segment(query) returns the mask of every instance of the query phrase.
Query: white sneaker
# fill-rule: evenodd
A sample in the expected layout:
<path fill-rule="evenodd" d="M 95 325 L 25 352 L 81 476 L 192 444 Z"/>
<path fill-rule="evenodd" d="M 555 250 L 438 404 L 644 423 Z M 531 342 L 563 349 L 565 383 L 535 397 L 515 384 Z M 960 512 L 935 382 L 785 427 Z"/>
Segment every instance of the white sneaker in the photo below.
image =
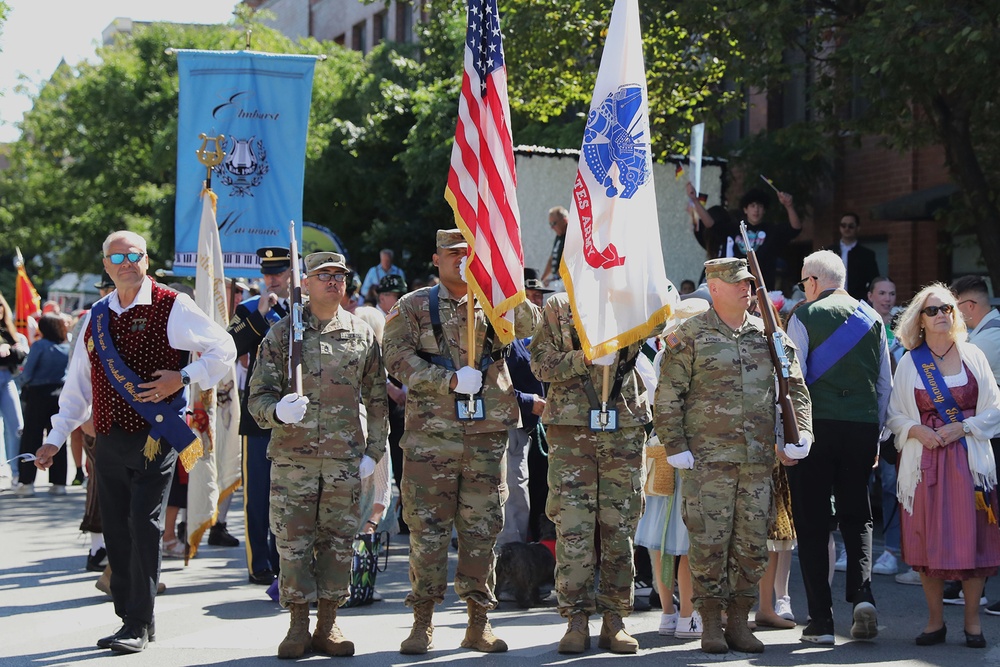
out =
<path fill-rule="evenodd" d="M 33 485 L 19 483 L 14 489 L 14 495 L 22 497 L 32 497 L 34 494 L 34 489 Z"/>
<path fill-rule="evenodd" d="M 795 621 L 794 613 L 792 611 L 790 603 L 790 596 L 784 596 L 776 599 L 774 610 L 777 616 L 789 621 Z"/>
<path fill-rule="evenodd" d="M 839 551 L 839 555 L 835 563 L 834 569 L 838 572 L 846 572 L 847 566 L 847 559 L 846 548 Z"/>
<path fill-rule="evenodd" d="M 898 562 L 895 556 L 890 551 L 884 551 L 882 555 L 876 561 L 872 568 L 872 573 L 880 575 L 896 575 L 898 568 Z"/>
<path fill-rule="evenodd" d="M 674 636 L 678 625 L 679 614 L 675 612 L 671 614 L 662 613 L 659 627 L 658 634 L 664 636 Z"/>
<path fill-rule="evenodd" d="M 702 634 L 702 620 L 698 612 L 694 611 L 691 617 L 679 617 L 676 629 L 674 636 L 680 638 L 700 638 Z"/>
<path fill-rule="evenodd" d="M 920 574 L 911 568 L 910 568 L 905 572 L 895 575 L 895 581 L 900 584 L 911 585 L 922 585 Z"/>
<path fill-rule="evenodd" d="M 67 495 L 67 490 L 65 485 L 54 484 L 49 487 L 48 492 L 51 495 L 58 496 Z"/>

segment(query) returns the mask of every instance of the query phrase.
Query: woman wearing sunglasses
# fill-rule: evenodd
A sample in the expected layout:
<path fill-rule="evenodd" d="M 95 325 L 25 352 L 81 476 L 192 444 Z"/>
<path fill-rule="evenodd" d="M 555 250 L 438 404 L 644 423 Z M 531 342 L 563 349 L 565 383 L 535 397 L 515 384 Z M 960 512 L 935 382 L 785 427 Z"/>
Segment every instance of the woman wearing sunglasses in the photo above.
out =
<path fill-rule="evenodd" d="M 966 326 L 951 292 L 943 284 L 933 283 L 920 291 L 901 316 L 896 335 L 909 352 L 898 364 L 888 412 L 888 427 L 894 432 L 899 453 L 897 495 L 901 504 L 902 550 L 905 559 L 920 575 L 929 611 L 928 622 L 915 642 L 922 646 L 943 643 L 946 637 L 942 595 L 945 580 L 961 580 L 965 600 L 980 600 L 986 577 L 995 575 L 1000 564 L 1000 531 L 997 527 L 996 465 L 989 440 L 1000 424 L 1000 393 L 985 355 L 975 346 L 966 342 Z M 977 604 L 964 605 L 965 644 L 970 648 L 986 648 Z"/>

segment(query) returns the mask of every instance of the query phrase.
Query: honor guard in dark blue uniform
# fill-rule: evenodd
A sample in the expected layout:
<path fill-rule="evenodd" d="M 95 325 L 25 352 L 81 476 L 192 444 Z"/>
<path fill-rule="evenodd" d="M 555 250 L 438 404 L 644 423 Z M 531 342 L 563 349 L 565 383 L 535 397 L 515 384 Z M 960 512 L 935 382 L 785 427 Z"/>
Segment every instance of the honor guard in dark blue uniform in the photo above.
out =
<path fill-rule="evenodd" d="M 243 438 L 243 481 L 247 561 L 250 584 L 271 585 L 278 571 L 278 558 L 274 537 L 269 528 L 270 463 L 266 455 L 271 432 L 258 426 L 247 408 L 247 393 L 245 385 L 241 390 L 241 414 L 240 433 Z M 243 301 L 236 309 L 229 328 L 239 356 L 249 355 L 246 376 L 248 382 L 253 373 L 259 345 L 271 326 L 288 313 L 289 282 L 291 273 L 289 247 L 264 247 L 257 251 L 265 285 L 260 295 Z"/>

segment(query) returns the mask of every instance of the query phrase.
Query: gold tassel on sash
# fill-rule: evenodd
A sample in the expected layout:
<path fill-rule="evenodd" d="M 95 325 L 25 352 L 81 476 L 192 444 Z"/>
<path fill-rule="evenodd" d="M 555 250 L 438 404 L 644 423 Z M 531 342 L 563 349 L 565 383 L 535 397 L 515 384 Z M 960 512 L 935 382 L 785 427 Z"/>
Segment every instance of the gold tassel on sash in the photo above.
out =
<path fill-rule="evenodd" d="M 997 525 L 997 519 L 991 507 L 987 502 L 985 492 L 981 491 L 975 491 L 976 503 L 976 511 L 986 511 L 989 524 Z"/>
<path fill-rule="evenodd" d="M 179 457 L 180 461 L 186 472 L 190 472 L 197 462 L 204 454 L 202 442 L 200 438 L 195 438 L 184 450 L 180 452 Z"/>
<path fill-rule="evenodd" d="M 160 452 L 160 443 L 159 439 L 155 439 L 151 436 L 148 436 L 144 448 L 144 456 L 149 461 L 153 461 Z"/>
<path fill-rule="evenodd" d="M 179 453 L 179 459 L 186 472 L 190 472 L 199 459 L 204 455 L 204 451 L 202 443 L 199 438 L 195 438 L 183 451 Z M 155 439 L 150 436 L 147 439 L 144 449 L 144 455 L 147 460 L 152 461 L 160 454 L 160 439 Z"/>

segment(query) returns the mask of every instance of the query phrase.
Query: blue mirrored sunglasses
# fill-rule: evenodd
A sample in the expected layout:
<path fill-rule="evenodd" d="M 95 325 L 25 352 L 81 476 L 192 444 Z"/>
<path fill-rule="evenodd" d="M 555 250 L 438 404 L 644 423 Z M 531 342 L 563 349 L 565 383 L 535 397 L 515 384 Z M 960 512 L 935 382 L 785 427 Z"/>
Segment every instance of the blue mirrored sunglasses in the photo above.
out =
<path fill-rule="evenodd" d="M 130 263 L 136 263 L 146 254 L 139 252 L 131 252 L 129 253 L 114 253 L 106 256 L 113 265 L 120 265 L 125 261 L 126 257 Z"/>

